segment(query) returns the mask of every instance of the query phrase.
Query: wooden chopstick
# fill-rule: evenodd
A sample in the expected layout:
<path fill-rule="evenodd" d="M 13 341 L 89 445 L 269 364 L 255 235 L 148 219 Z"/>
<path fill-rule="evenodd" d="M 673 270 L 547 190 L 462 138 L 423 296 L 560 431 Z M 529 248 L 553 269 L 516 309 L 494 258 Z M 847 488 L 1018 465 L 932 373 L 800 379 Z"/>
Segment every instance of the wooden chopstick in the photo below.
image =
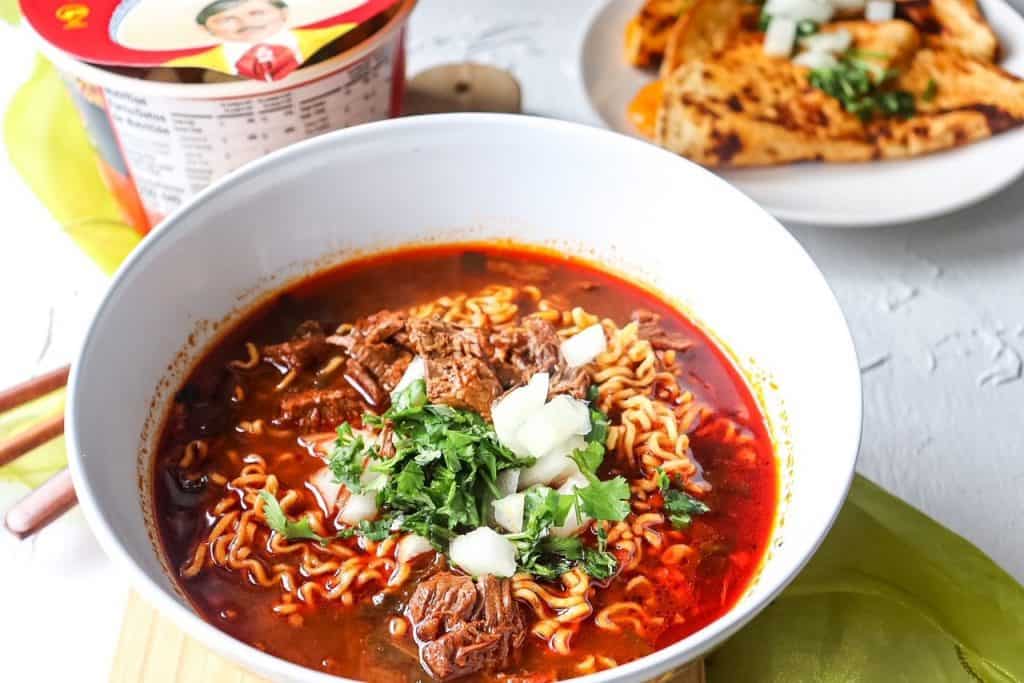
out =
<path fill-rule="evenodd" d="M 28 452 L 61 435 L 64 431 L 64 413 L 59 413 L 19 433 L 0 444 L 0 466 L 7 464 Z"/>
<path fill-rule="evenodd" d="M 35 490 L 31 492 L 9 509 L 5 516 L 5 525 L 12 534 L 23 539 L 40 530 L 73 507 L 77 502 L 69 471 L 65 468 Z M 0 444 L 0 466 L 6 465 L 17 458 L 61 435 L 64 431 L 64 414 L 60 413 L 32 426 Z M 0 413 L 38 398 L 65 385 L 69 376 L 70 366 L 64 366 L 0 392 Z"/>
<path fill-rule="evenodd" d="M 65 366 L 33 378 L 23 383 L 7 389 L 0 392 L 0 412 L 3 412 L 51 392 L 66 385 L 70 370 L 70 366 Z"/>
<path fill-rule="evenodd" d="M 24 539 L 40 530 L 72 508 L 77 504 L 77 499 L 72 483 L 70 472 L 65 468 L 19 501 L 7 511 L 4 522 L 8 530 L 20 539 Z"/>
<path fill-rule="evenodd" d="M 0 467 L 8 463 L 63 433 L 64 429 L 63 414 L 54 416 L 23 431 L 6 441 L 0 443 Z M 0 392 L 0 412 L 6 411 L 40 397 L 64 386 L 68 379 L 70 366 L 65 366 L 33 378 L 23 383 Z"/>

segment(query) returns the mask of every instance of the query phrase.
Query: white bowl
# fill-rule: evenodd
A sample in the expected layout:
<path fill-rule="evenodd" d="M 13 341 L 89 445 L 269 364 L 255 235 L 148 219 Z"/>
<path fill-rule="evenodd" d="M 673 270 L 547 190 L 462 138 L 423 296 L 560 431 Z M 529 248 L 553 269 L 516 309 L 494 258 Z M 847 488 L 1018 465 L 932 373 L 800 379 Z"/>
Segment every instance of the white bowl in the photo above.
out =
<path fill-rule="evenodd" d="M 730 612 L 700 632 L 654 654 L 586 680 L 637 680 L 670 671 L 708 651 L 756 615 L 801 569 L 819 545 L 844 501 L 854 470 L 861 425 L 860 376 L 852 342 L 840 310 L 822 276 L 794 239 L 770 216 L 719 178 L 691 163 L 627 137 L 584 126 L 522 116 L 448 115 L 381 122 L 333 133 L 280 151 L 231 175 L 205 191 L 148 237 L 121 268 L 93 321 L 72 374 L 67 419 L 70 466 L 81 506 L 101 543 L 146 598 L 196 640 L 275 681 L 338 681 L 333 677 L 286 662 L 237 641 L 200 618 L 176 590 L 150 537 L 148 496 L 150 455 L 163 412 L 193 361 L 214 341 L 223 321 L 297 278 L 361 252 L 413 242 L 500 238 L 550 245 L 600 261 L 667 294 L 724 344 L 759 395 L 776 441 L 782 476 L 781 507 L 769 554 L 756 581 Z"/>

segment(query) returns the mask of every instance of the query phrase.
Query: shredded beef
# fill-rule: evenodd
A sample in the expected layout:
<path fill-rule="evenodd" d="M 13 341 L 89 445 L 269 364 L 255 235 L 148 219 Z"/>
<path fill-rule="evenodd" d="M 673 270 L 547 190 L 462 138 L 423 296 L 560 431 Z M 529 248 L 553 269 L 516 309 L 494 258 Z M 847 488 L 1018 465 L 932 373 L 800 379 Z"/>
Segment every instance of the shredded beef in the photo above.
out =
<path fill-rule="evenodd" d="M 684 335 L 678 332 L 671 332 L 664 329 L 660 323 L 661 316 L 645 309 L 636 309 L 630 318 L 638 323 L 638 334 L 640 338 L 648 340 L 653 348 L 657 350 L 666 350 L 685 351 L 693 346 L 693 342 Z"/>
<path fill-rule="evenodd" d="M 345 385 L 334 389 L 310 390 L 286 395 L 281 401 L 279 415 L 277 422 L 283 425 L 293 426 L 304 432 L 319 431 L 336 428 L 341 422 L 357 420 L 366 408 L 366 403 L 355 388 Z"/>
<path fill-rule="evenodd" d="M 319 323 L 312 321 L 308 321 L 301 324 L 292 339 L 282 343 L 263 347 L 263 357 L 275 365 L 286 370 L 300 370 L 325 360 L 330 353 L 330 347 L 327 343 L 325 335 Z"/>
<path fill-rule="evenodd" d="M 489 418 L 491 405 L 502 392 L 502 386 L 490 365 L 474 356 L 453 355 L 429 358 L 425 359 L 427 394 L 431 402 L 474 411 Z"/>
<path fill-rule="evenodd" d="M 405 327 L 407 317 L 405 313 L 383 310 L 357 322 L 348 334 L 331 336 L 325 339 L 327 343 L 341 347 L 350 357 L 361 365 L 373 375 L 385 391 L 391 391 L 398 383 L 412 358 L 412 353 L 403 346 L 407 338 Z"/>
<path fill-rule="evenodd" d="M 371 343 L 377 343 L 387 341 L 393 338 L 402 336 L 408 317 L 406 313 L 398 311 L 382 310 L 364 319 L 357 327 L 365 341 Z M 401 337 L 397 341 L 402 342 Z"/>
<path fill-rule="evenodd" d="M 507 389 L 525 384 L 537 372 L 552 372 L 552 394 L 568 393 L 578 398 L 584 398 L 590 385 L 589 374 L 583 369 L 567 369 L 560 355 L 560 340 L 554 326 L 540 318 L 526 318 L 521 326 L 509 327 L 490 332 L 445 321 L 439 318 L 411 318 L 403 313 L 384 310 L 359 321 L 347 333 L 326 337 L 324 343 L 342 348 L 347 356 L 346 376 L 374 406 L 381 407 L 387 400 L 387 394 L 397 385 L 415 354 L 425 360 L 428 399 L 433 402 L 474 411 L 488 418 L 492 403 Z"/>
<path fill-rule="evenodd" d="M 497 373 L 506 387 L 524 384 L 537 372 L 549 372 L 555 369 L 561 364 L 560 351 L 560 342 L 555 329 L 549 322 L 535 318 L 526 318 L 521 327 L 506 328 L 492 333 L 489 340 L 494 348 L 493 356 Z"/>
<path fill-rule="evenodd" d="M 419 584 L 409 602 L 407 608 L 407 613 L 413 624 L 414 634 L 417 639 L 423 641 L 434 640 L 444 631 L 453 629 L 460 622 L 468 621 L 473 613 L 477 598 L 477 592 L 472 580 L 469 576 L 455 574 L 448 572 L 439 572 Z"/>
<path fill-rule="evenodd" d="M 502 384 L 489 361 L 492 350 L 486 335 L 478 329 L 449 323 L 435 318 L 411 319 L 407 322 L 408 344 L 425 361 L 428 398 L 433 402 L 471 410 L 489 417 L 491 404 L 502 393 Z"/>
<path fill-rule="evenodd" d="M 589 373 L 585 367 L 572 368 L 560 367 L 551 378 L 549 386 L 549 399 L 560 394 L 568 394 L 580 400 L 587 398 L 592 381 Z"/>
<path fill-rule="evenodd" d="M 376 378 L 359 362 L 352 358 L 347 358 L 345 366 L 345 379 L 355 386 L 369 403 L 377 407 L 382 406 L 387 399 L 387 395 L 381 387 Z"/>
<path fill-rule="evenodd" d="M 524 645 L 527 633 L 522 613 L 512 597 L 511 582 L 490 576 L 481 577 L 475 584 L 469 577 L 441 571 L 418 585 L 405 611 L 412 622 L 414 635 L 420 647 L 421 664 L 434 678 L 446 680 L 484 671 L 494 671 L 506 668 L 512 663 L 518 650 Z"/>
<path fill-rule="evenodd" d="M 408 321 L 408 344 L 418 354 L 426 358 L 448 355 L 467 355 L 486 360 L 493 353 L 486 335 L 477 328 L 461 326 L 434 318 L 421 318 Z"/>

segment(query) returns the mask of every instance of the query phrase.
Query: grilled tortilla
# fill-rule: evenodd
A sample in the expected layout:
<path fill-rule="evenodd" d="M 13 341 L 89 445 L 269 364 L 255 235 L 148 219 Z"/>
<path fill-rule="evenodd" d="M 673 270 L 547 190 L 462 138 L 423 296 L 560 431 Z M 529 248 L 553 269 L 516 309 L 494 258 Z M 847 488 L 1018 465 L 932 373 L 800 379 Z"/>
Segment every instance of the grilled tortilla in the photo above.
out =
<path fill-rule="evenodd" d="M 629 23 L 626 30 L 626 57 L 630 64 L 643 68 L 663 63 L 662 74 L 666 75 L 679 66 L 694 49 L 700 51 L 701 47 L 694 42 L 698 36 L 711 37 L 710 41 L 701 41 L 706 47 L 709 42 L 721 49 L 734 29 L 731 20 L 742 13 L 747 24 L 752 13 L 756 25 L 757 5 L 752 3 L 733 0 L 646 0 L 640 11 Z M 973 58 L 994 63 L 998 57 L 999 47 L 997 37 L 982 15 L 975 0 L 901 0 L 897 6 L 897 17 L 909 21 L 922 33 L 926 47 L 957 50 Z M 840 11 L 837 18 L 845 18 Z M 721 27 L 723 21 L 730 26 Z"/>
<path fill-rule="evenodd" d="M 943 49 L 952 49 L 978 60 L 994 63 L 998 57 L 999 47 L 995 34 L 983 17 L 975 0 L 906 0 L 898 4 L 899 15 L 914 24 L 921 31 L 926 46 Z"/>
<path fill-rule="evenodd" d="M 646 0 L 640 11 L 627 25 L 625 33 L 625 53 L 627 62 L 634 66 L 642 68 L 658 64 L 664 55 L 669 37 L 675 25 L 691 8 L 697 0 Z"/>
<path fill-rule="evenodd" d="M 687 61 L 704 58 L 724 49 L 738 38 L 745 28 L 749 30 L 756 29 L 760 7 L 745 0 L 696 0 L 695 4 L 673 27 L 668 37 L 661 67 L 662 78 L 668 76 Z"/>
<path fill-rule="evenodd" d="M 842 26 L 851 31 L 858 49 L 886 54 L 888 63 L 902 68 L 892 87 L 917 94 L 917 114 L 907 119 L 877 117 L 868 123 L 845 111 L 838 100 L 809 85 L 809 70 L 786 59 L 765 56 L 759 34 L 744 35 L 723 51 L 685 62 L 666 80 L 656 124 L 656 141 L 666 148 L 707 166 L 756 166 L 802 161 L 850 162 L 909 157 L 945 149 L 986 138 L 1024 122 L 1024 83 L 989 62 L 972 58 L 952 49 L 917 48 L 922 40 L 917 30 L 906 21 L 879 22 L 839 22 L 829 25 L 830 31 Z M 933 80 L 938 86 L 934 97 L 929 100 L 921 96 Z"/>

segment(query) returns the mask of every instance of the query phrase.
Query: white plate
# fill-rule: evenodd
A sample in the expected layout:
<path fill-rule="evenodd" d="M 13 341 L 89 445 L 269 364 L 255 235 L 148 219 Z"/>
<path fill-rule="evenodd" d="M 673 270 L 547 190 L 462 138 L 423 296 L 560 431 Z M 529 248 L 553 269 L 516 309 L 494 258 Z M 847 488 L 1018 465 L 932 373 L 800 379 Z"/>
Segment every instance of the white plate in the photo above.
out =
<path fill-rule="evenodd" d="M 976 144 L 904 161 L 871 162 L 860 164 L 799 164 L 766 168 L 723 170 L 718 173 L 780 219 L 832 227 L 864 227 L 898 223 L 946 214 L 986 198 L 1010 184 L 1024 172 L 1024 128 L 1017 128 Z M 581 40 L 580 57 L 584 90 L 597 116 L 611 129 L 637 136 L 624 111 L 638 89 L 653 79 L 655 74 L 630 67 L 624 59 L 622 35 L 627 21 L 642 4 L 642 0 L 610 0 L 596 11 Z M 1024 75 L 1024 19 L 1003 0 L 980 0 L 980 7 L 998 35 L 1003 52 L 1002 66 L 1012 73 Z"/>

